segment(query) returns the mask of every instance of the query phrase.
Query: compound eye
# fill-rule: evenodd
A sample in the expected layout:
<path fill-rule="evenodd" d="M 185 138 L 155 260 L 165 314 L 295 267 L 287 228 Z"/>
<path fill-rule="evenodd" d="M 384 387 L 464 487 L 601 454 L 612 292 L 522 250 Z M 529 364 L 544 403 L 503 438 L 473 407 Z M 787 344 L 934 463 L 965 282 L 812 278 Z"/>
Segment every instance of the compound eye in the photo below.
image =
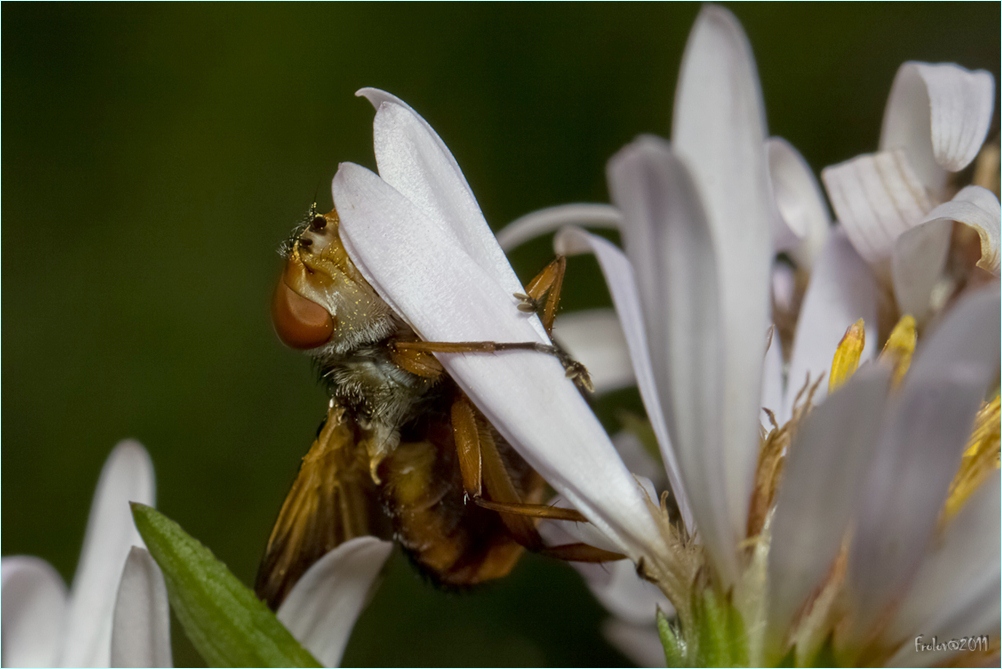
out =
<path fill-rule="evenodd" d="M 315 231 L 321 231 L 325 229 L 327 224 L 327 221 L 325 217 L 321 215 L 317 215 L 311 220 L 310 224 L 310 228 Z"/>
<path fill-rule="evenodd" d="M 283 343 L 292 348 L 300 350 L 309 350 L 323 345 L 331 339 L 334 328 L 334 319 L 324 307 L 300 295 L 287 286 L 284 280 L 280 279 L 272 300 L 272 319 L 276 332 Z"/>

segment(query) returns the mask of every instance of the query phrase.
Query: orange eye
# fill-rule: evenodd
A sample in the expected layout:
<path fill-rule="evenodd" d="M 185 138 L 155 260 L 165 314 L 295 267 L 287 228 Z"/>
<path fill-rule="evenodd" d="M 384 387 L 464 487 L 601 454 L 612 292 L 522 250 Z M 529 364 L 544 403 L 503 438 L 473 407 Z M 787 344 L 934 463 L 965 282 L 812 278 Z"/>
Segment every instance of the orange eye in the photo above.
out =
<path fill-rule="evenodd" d="M 334 328 L 334 320 L 324 307 L 300 295 L 287 286 L 284 279 L 280 279 L 272 300 L 272 318 L 276 332 L 283 343 L 292 348 L 302 350 L 312 349 L 327 343 L 331 338 Z"/>

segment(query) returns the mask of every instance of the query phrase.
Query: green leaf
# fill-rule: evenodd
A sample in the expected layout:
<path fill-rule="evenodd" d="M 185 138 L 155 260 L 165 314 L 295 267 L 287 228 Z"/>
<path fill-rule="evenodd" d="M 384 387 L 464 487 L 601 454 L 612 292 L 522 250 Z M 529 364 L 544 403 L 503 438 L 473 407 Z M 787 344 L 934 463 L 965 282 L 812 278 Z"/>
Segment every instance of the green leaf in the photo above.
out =
<path fill-rule="evenodd" d="M 321 666 L 311 654 L 301 646 L 270 610 L 217 559 L 210 550 L 182 530 L 178 524 L 148 506 L 131 503 L 135 523 L 149 551 L 164 573 L 170 603 L 193 644 L 210 666 L 277 667 L 317 667 Z"/>
<path fill-rule="evenodd" d="M 660 639 L 664 649 L 667 667 L 686 667 L 690 665 L 686 652 L 685 642 L 679 638 L 679 632 L 659 607 L 656 614 L 656 623 Z"/>

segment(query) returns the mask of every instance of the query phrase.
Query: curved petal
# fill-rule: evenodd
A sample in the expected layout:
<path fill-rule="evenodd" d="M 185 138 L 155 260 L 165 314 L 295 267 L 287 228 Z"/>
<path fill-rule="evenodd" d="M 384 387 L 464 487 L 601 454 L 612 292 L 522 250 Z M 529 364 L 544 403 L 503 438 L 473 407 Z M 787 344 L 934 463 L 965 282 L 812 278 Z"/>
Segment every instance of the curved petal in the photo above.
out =
<path fill-rule="evenodd" d="M 666 666 L 665 652 L 656 626 L 651 624 L 645 625 L 634 625 L 611 618 L 602 624 L 602 634 L 609 642 L 639 667 L 662 667 Z"/>
<path fill-rule="evenodd" d="M 170 637 L 170 618 L 167 591 L 163 575 L 159 567 L 146 549 L 133 546 L 130 551 L 123 571 L 115 605 L 111 644 L 111 667 L 173 667 Z"/>
<path fill-rule="evenodd" d="M 925 559 L 886 634 L 892 640 L 910 641 L 920 634 L 930 636 L 938 631 L 947 620 L 976 601 L 981 588 L 991 581 L 999 578 L 999 544 L 1002 539 L 1000 532 L 1000 478 L 997 470 L 968 501 L 937 540 L 934 549 Z M 964 633 L 969 634 L 975 632 L 973 628 Z"/>
<path fill-rule="evenodd" d="M 977 266 L 998 276 L 1000 271 L 1000 201 L 990 190 L 977 186 L 968 186 L 963 189 L 950 201 L 933 210 L 928 217 L 939 216 L 960 222 L 974 229 L 979 234 L 981 245 L 981 257 L 978 262 Z"/>
<path fill-rule="evenodd" d="M 39 558 L 28 556 L 3 557 L 0 567 L 2 574 L 2 665 L 9 667 L 55 667 L 62 646 L 67 600 L 66 586 L 53 567 Z"/>
<path fill-rule="evenodd" d="M 511 351 L 500 354 L 436 354 L 446 370 L 503 436 L 550 484 L 635 560 L 646 554 L 660 555 L 666 550 L 644 495 L 618 457 L 602 427 L 555 358 L 531 351 Z M 455 238 L 378 177 L 358 165 L 342 164 L 333 182 L 333 194 L 341 216 L 341 233 L 349 256 L 383 299 L 427 341 L 481 341 L 544 342 L 537 317 L 519 313 L 514 295 L 459 245 Z"/>
<path fill-rule="evenodd" d="M 729 519 L 733 535 L 740 537 L 744 533 L 757 455 L 762 363 L 769 320 L 770 275 L 773 256 L 771 229 L 774 211 L 769 190 L 765 152 L 765 117 L 755 64 L 746 36 L 730 11 L 708 4 L 701 10 L 686 46 L 676 94 L 672 131 L 673 149 L 689 169 L 704 207 L 713 240 L 719 283 L 720 352 L 723 356 L 721 398 L 714 420 L 720 424 Z M 728 567 L 725 578 L 735 577 Z"/>
<path fill-rule="evenodd" d="M 369 601 L 383 567 L 393 548 L 393 543 L 367 536 L 352 539 L 332 550 L 310 567 L 289 593 L 277 612 L 277 617 L 289 630 L 325 667 L 338 667 L 356 620 Z"/>
<path fill-rule="evenodd" d="M 600 265 L 621 323 L 640 392 L 652 427 L 658 440 L 670 486 L 678 504 L 685 525 L 692 532 L 695 523 L 687 490 L 670 438 L 663 411 L 663 400 L 656 383 L 642 315 L 639 296 L 630 263 L 619 249 L 603 238 L 590 234 L 579 228 L 568 227 L 562 230 L 553 241 L 557 252 L 568 256 L 589 252 L 594 253 Z"/>
<path fill-rule="evenodd" d="M 880 145 L 880 151 L 903 149 L 919 176 L 928 187 L 938 190 L 944 183 L 946 171 L 956 172 L 964 168 L 973 160 L 984 141 L 994 113 L 994 78 L 985 70 L 970 71 L 954 64 L 932 64 L 906 61 L 897 72 L 885 110 Z"/>
<path fill-rule="evenodd" d="M 64 651 L 61 663 L 65 666 L 108 666 L 110 662 L 112 620 L 116 597 L 123 569 L 131 547 L 145 545 L 134 525 L 129 505 L 130 500 L 152 506 L 156 495 L 152 463 L 145 449 L 137 441 L 125 440 L 116 446 L 103 467 L 92 504 L 80 560 L 72 585 Z"/>
<path fill-rule="evenodd" d="M 624 333 L 614 309 L 596 309 L 562 314 L 554 323 L 553 337 L 573 358 L 585 365 L 591 377 L 595 393 L 600 394 L 634 385 L 636 381 Z"/>
<path fill-rule="evenodd" d="M 910 313 L 922 323 L 931 311 L 931 294 L 945 267 L 949 250 L 953 221 L 958 221 L 973 228 L 979 235 L 981 242 L 981 256 L 978 266 L 997 275 L 999 271 L 1000 245 L 1000 207 L 998 198 L 989 190 L 976 186 L 967 186 L 950 201 L 942 204 L 931 211 L 919 225 L 901 235 L 895 244 L 892 259 L 892 271 L 895 296 L 902 313 Z"/>
<path fill-rule="evenodd" d="M 903 233 L 895 242 L 891 260 L 892 281 L 895 299 L 901 313 L 911 315 L 922 325 L 932 313 L 932 293 L 942 275 L 948 256 L 953 224 L 949 219 L 938 217 L 933 220 L 929 220 Z"/>
<path fill-rule="evenodd" d="M 880 366 L 874 366 L 860 371 L 824 404 L 811 412 L 799 429 L 790 448 L 782 485 L 779 490 L 772 524 L 769 560 L 769 627 L 782 639 L 787 626 L 810 594 L 816 590 L 835 559 L 858 501 L 863 482 L 874 455 L 890 380 L 890 371 Z"/>
<path fill-rule="evenodd" d="M 932 207 L 932 201 L 902 150 L 863 155 L 823 170 L 822 177 L 837 217 L 859 254 L 871 264 L 878 265 L 886 261 L 890 256 L 897 238 L 907 230 L 921 221 Z"/>
<path fill-rule="evenodd" d="M 997 377 L 999 364 L 1000 311 L 998 286 L 973 292 L 951 310 L 937 329 L 925 339 L 890 409 L 865 492 L 850 557 L 848 575 L 855 610 L 855 634 L 863 634 L 883 612 L 887 604 L 903 594 L 903 589 L 914 576 L 930 539 L 969 436 L 975 416 L 989 383 Z"/>
<path fill-rule="evenodd" d="M 869 360 L 876 349 L 877 329 L 876 287 L 873 276 L 865 262 L 858 255 L 841 230 L 836 230 L 829 238 L 818 260 L 804 298 L 797 324 L 790 364 L 782 421 L 791 418 L 794 398 L 807 382 L 812 383 L 829 373 L 836 348 L 849 327 L 859 319 L 863 318 L 866 328 L 866 341 L 861 360 Z M 827 394 L 827 384 L 822 382 L 814 396 L 815 403 L 821 403 Z"/>
<path fill-rule="evenodd" d="M 806 161 L 796 149 L 780 136 L 767 139 L 766 147 L 772 191 L 784 230 L 777 235 L 776 250 L 789 250 L 799 266 L 810 269 L 828 236 L 831 226 L 831 217 L 818 182 Z"/>
<path fill-rule="evenodd" d="M 425 120 L 406 104 L 388 93 L 374 89 L 361 89 L 357 94 L 366 96 L 378 109 L 374 121 L 374 149 L 380 176 L 427 215 L 429 220 L 450 234 L 459 244 L 461 248 L 510 293 L 521 292 L 523 288 L 483 216 L 471 189 L 455 159 L 443 141 Z"/>
<path fill-rule="evenodd" d="M 566 225 L 575 225 L 618 229 L 622 222 L 622 216 L 615 207 L 603 204 L 582 203 L 555 206 L 534 211 L 513 221 L 499 231 L 497 235 L 497 242 L 504 251 L 510 251 L 525 242 L 537 237 L 554 232 Z"/>

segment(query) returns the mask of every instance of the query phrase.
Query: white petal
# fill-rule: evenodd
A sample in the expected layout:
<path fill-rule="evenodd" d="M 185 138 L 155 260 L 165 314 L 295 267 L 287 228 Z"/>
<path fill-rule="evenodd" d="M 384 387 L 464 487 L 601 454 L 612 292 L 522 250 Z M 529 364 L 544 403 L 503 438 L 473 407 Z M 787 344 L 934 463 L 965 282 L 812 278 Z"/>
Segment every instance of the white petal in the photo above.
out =
<path fill-rule="evenodd" d="M 994 580 L 980 589 L 978 598 L 970 602 L 952 618 L 929 634 L 922 633 L 922 637 L 907 640 L 895 656 L 888 661 L 887 666 L 896 667 L 991 666 L 990 662 L 998 655 L 997 643 L 1000 619 L 999 610 L 999 592 L 1002 582 L 997 569 L 993 573 Z M 993 652 L 983 653 L 980 658 L 959 651 L 959 639 L 967 639 L 969 644 L 983 636 L 977 643 L 992 642 Z M 915 645 L 920 644 L 939 645 L 947 650 L 917 651 Z"/>
<path fill-rule="evenodd" d="M 771 223 L 774 212 L 768 181 L 765 151 L 765 118 L 757 74 L 750 46 L 737 20 L 724 8 L 708 5 L 701 10 L 686 47 L 676 95 L 672 134 L 673 148 L 689 169 L 699 192 L 712 233 L 719 281 L 721 339 L 719 353 L 723 353 L 722 401 L 713 420 L 721 424 L 722 461 L 731 531 L 736 537 L 744 534 L 757 455 L 762 363 L 769 320 L 769 297 L 772 257 Z M 725 579 L 736 576 L 729 567 Z"/>
<path fill-rule="evenodd" d="M 111 640 L 111 667 L 173 667 L 170 637 L 170 624 L 169 607 L 166 586 L 162 572 L 147 550 L 134 546 L 130 551 L 123 571 L 115 606 L 113 628 Z"/>
<path fill-rule="evenodd" d="M 766 146 L 771 183 L 776 204 L 784 230 L 777 236 L 776 249 L 789 249 L 798 266 L 810 269 L 816 256 L 820 251 L 830 231 L 831 218 L 818 182 L 806 161 L 796 149 L 782 138 L 774 137 L 767 140 Z"/>
<path fill-rule="evenodd" d="M 790 449 L 772 523 L 769 563 L 769 619 L 772 630 L 781 635 L 811 592 L 816 591 L 823 577 L 831 568 L 857 504 L 867 470 L 873 458 L 879 434 L 883 409 L 889 386 L 889 371 L 881 366 L 872 366 L 862 370 L 826 402 L 812 411 L 798 430 Z"/>
<path fill-rule="evenodd" d="M 639 577 L 634 564 L 625 560 L 603 563 L 570 563 L 580 573 L 589 589 L 599 602 L 617 618 L 633 624 L 648 625 L 654 623 L 657 608 L 670 613 L 674 610 L 664 594 L 653 584 Z M 548 521 L 540 524 L 539 529 L 548 546 L 580 542 L 599 547 L 604 547 L 601 537 L 596 537 L 594 530 L 586 524 Z M 566 503 L 558 499 L 550 503 L 565 508 Z"/>
<path fill-rule="evenodd" d="M 998 287 L 973 292 L 949 312 L 945 320 L 932 334 L 927 336 L 890 408 L 879 446 L 879 450 L 868 479 L 849 562 L 849 585 L 854 597 L 856 634 L 864 633 L 889 602 L 900 596 L 921 562 L 969 436 L 975 414 L 989 383 L 998 375 L 1000 320 Z"/>
<path fill-rule="evenodd" d="M 906 378 L 925 376 L 933 378 L 955 368 L 959 369 L 969 376 L 972 382 L 987 388 L 989 384 L 998 379 L 999 351 L 1000 288 L 998 282 L 974 290 L 968 291 L 924 337 L 919 343 L 915 359 Z"/>
<path fill-rule="evenodd" d="M 796 296 L 797 284 L 796 270 L 789 264 L 778 260 L 773 266 L 771 281 L 772 298 L 775 305 L 785 311 L 791 311 L 794 306 L 794 300 Z"/>
<path fill-rule="evenodd" d="M 927 220 L 932 220 L 934 216 L 958 221 L 973 228 L 978 232 L 981 243 L 981 257 L 977 266 L 998 276 L 1000 269 L 1000 202 L 993 192 L 978 186 L 968 186 L 963 189 L 950 201 L 934 209 Z"/>
<path fill-rule="evenodd" d="M 1000 207 L 998 198 L 989 190 L 976 186 L 968 186 L 960 191 L 951 201 L 941 204 L 930 212 L 920 224 L 900 236 L 894 247 L 892 262 L 893 281 L 895 296 L 902 313 L 911 313 L 921 323 L 929 315 L 932 291 L 943 272 L 949 249 L 953 221 L 958 221 L 971 227 L 980 235 L 982 254 L 977 266 L 996 274 L 999 270 L 1000 222 Z"/>
<path fill-rule="evenodd" d="M 903 149 L 919 176 L 927 186 L 938 190 L 943 184 L 945 171 L 956 172 L 967 166 L 977 154 L 988 132 L 994 111 L 994 79 L 989 72 L 982 70 L 972 72 L 953 64 L 933 64 L 906 62 L 898 70 L 885 110 L 880 145 L 881 151 Z"/>
<path fill-rule="evenodd" d="M 29 556 L 4 557 L 0 566 L 2 574 L 2 666 L 46 667 L 55 665 L 62 645 L 67 596 L 65 584 L 53 567 L 43 560 Z"/>
<path fill-rule="evenodd" d="M 277 617 L 289 630 L 325 667 L 338 667 L 357 618 L 368 603 L 384 564 L 392 551 L 393 543 L 366 536 L 349 540 L 331 551 L 309 568 L 289 593 L 277 612 Z"/>
<path fill-rule="evenodd" d="M 513 221 L 499 231 L 497 235 L 497 242 L 503 250 L 508 251 L 534 238 L 554 232 L 566 225 L 578 225 L 588 227 L 610 228 L 618 229 L 623 219 L 617 209 L 609 205 L 599 204 L 582 204 L 563 205 L 546 208 L 529 213 Z"/>
<path fill-rule="evenodd" d="M 113 450 L 102 470 L 92 504 L 80 560 L 72 585 L 64 651 L 61 663 L 65 666 L 108 666 L 110 662 L 110 647 L 113 611 L 122 571 L 131 547 L 144 545 L 133 523 L 129 502 L 134 501 L 153 506 L 155 496 L 155 488 L 153 468 L 148 454 L 138 442 L 128 440 L 119 443 Z"/>
<path fill-rule="evenodd" d="M 597 394 L 628 387 L 636 383 L 624 333 L 615 312 L 610 309 L 598 309 L 563 314 L 555 320 L 554 337 L 572 357 L 586 366 L 589 372 Z"/>
<path fill-rule="evenodd" d="M 796 330 L 791 358 L 782 421 L 791 418 L 794 399 L 809 379 L 812 384 L 823 375 L 827 378 L 837 346 L 849 327 L 859 319 L 865 319 L 866 339 L 861 361 L 871 359 L 876 348 L 877 327 L 876 288 L 873 276 L 869 268 L 856 252 L 841 230 L 837 229 L 830 236 L 818 259 L 802 304 Z M 820 403 L 827 396 L 827 383 L 822 381 L 815 395 L 815 402 Z"/>
<path fill-rule="evenodd" d="M 628 350 L 636 374 L 637 382 L 652 427 L 658 440 L 670 485 L 687 528 L 692 530 L 694 521 L 687 490 L 678 465 L 676 454 L 672 446 L 663 412 L 662 398 L 655 382 L 653 370 L 636 283 L 630 263 L 619 249 L 603 238 L 590 234 L 579 228 L 568 227 L 562 230 L 554 240 L 555 251 L 568 256 L 588 252 L 594 253 L 602 270 L 625 335 Z"/>
<path fill-rule="evenodd" d="M 861 156 L 823 170 L 822 177 L 837 217 L 859 254 L 871 264 L 880 264 L 889 259 L 897 237 L 921 221 L 932 207 L 932 200 L 901 150 Z"/>
<path fill-rule="evenodd" d="M 665 653 L 657 629 L 655 625 L 634 625 L 611 618 L 602 625 L 602 633 L 609 642 L 639 667 L 664 667 L 666 663 Z"/>
<path fill-rule="evenodd" d="M 635 560 L 645 554 L 659 554 L 665 549 L 641 490 L 619 459 L 607 435 L 555 358 L 529 351 L 512 351 L 501 354 L 437 354 L 448 372 L 508 442 L 559 492 Z M 356 165 L 342 164 L 333 182 L 333 193 L 342 220 L 341 233 L 350 257 L 384 300 L 427 341 L 544 341 L 536 317 L 519 313 L 512 293 L 459 246 L 455 239 L 374 174 Z"/>
<path fill-rule="evenodd" d="M 919 634 L 930 636 L 940 630 L 946 622 L 979 598 L 979 590 L 991 582 L 992 573 L 997 581 L 999 571 L 1000 515 L 1000 478 L 997 470 L 966 503 L 936 541 L 932 552 L 928 555 L 917 573 L 911 588 L 899 607 L 897 615 L 886 634 L 892 640 L 900 639 L 907 643 Z"/>
<path fill-rule="evenodd" d="M 581 565 L 595 571 L 608 568 L 608 579 L 602 588 L 589 584 L 592 591 L 603 606 L 618 619 L 637 625 L 650 625 L 655 619 L 657 610 L 672 612 L 673 608 L 662 592 L 653 584 L 638 576 L 634 565 L 624 560 L 598 565 Z"/>
<path fill-rule="evenodd" d="M 942 274 L 948 255 L 952 230 L 952 221 L 940 218 L 919 225 L 903 233 L 894 244 L 891 263 L 893 287 L 896 302 L 901 313 L 912 315 L 920 324 L 924 324 L 932 309 L 932 293 Z"/>
<path fill-rule="evenodd" d="M 762 406 L 771 411 L 779 418 L 782 414 L 783 399 L 783 363 L 781 347 L 778 334 L 774 333 L 765 356 L 763 368 Z M 771 429 L 772 426 L 764 410 L 761 415 L 761 424 L 766 430 Z"/>
<path fill-rule="evenodd" d="M 737 539 L 730 526 L 720 418 L 723 351 L 720 334 L 716 263 L 706 219 L 685 165 L 674 155 L 666 142 L 656 137 L 641 137 L 617 153 L 608 163 L 607 172 L 611 196 L 624 215 L 623 239 L 633 267 L 637 268 L 637 282 L 644 307 L 643 317 L 618 308 L 629 341 L 632 330 L 639 341 L 646 330 L 653 374 L 650 400 L 645 399 L 652 422 L 663 415 L 671 441 L 655 429 L 670 476 L 672 467 L 669 454 L 676 458 L 695 524 L 718 569 L 729 576 L 737 573 L 735 550 Z M 633 357 L 642 394 L 644 390 L 642 355 Z M 655 401 L 660 404 L 660 411 L 651 410 Z M 603 267 L 608 283 L 610 272 Z"/>
<path fill-rule="evenodd" d="M 374 149 L 380 176 L 427 215 L 428 220 L 445 229 L 474 260 L 510 293 L 523 291 L 521 285 L 482 214 L 472 191 L 455 159 L 443 141 L 426 121 L 404 102 L 382 91 L 366 88 L 357 93 L 366 96 L 377 108 L 374 124 Z M 336 208 L 341 205 L 335 200 Z"/>

